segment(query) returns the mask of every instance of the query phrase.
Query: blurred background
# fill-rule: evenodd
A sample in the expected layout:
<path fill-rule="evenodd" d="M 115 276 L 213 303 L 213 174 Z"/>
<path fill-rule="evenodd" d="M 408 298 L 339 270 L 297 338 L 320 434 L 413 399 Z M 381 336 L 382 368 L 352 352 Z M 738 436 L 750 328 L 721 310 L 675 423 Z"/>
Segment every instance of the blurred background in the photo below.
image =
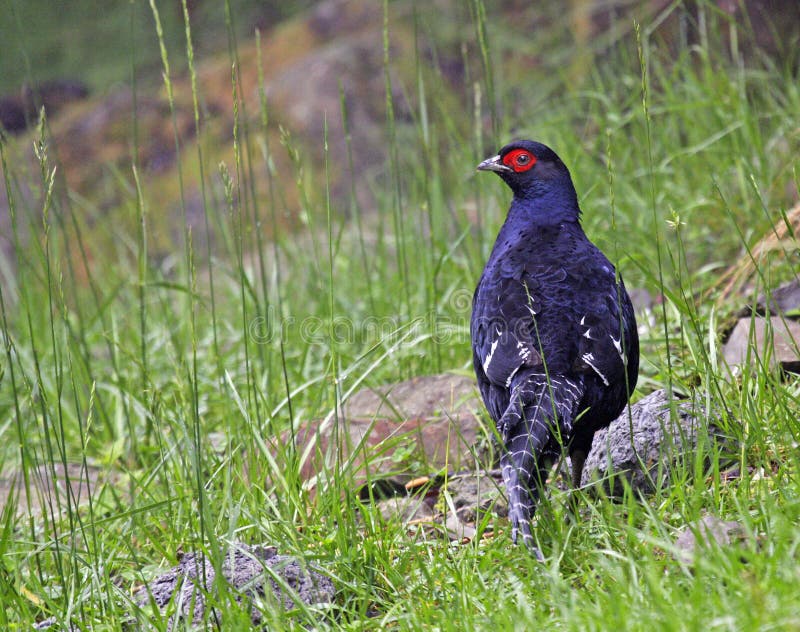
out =
<path fill-rule="evenodd" d="M 727 60 L 731 68 L 762 65 L 796 67 L 800 13 L 795 0 L 727 0 L 672 2 L 665 0 L 571 0 L 567 2 L 392 1 L 385 4 L 366 0 L 341 0 L 278 2 L 190 0 L 184 4 L 190 21 L 200 118 L 195 125 L 183 6 L 179 1 L 155 3 L 163 36 L 159 38 L 151 6 L 145 1 L 104 3 L 101 11 L 92 0 L 68 2 L 5 0 L 0 25 L 0 123 L 15 140 L 8 149 L 15 165 L 37 169 L 29 141 L 44 105 L 52 159 L 59 167 L 54 187 L 55 199 L 82 206 L 79 216 L 91 234 L 93 223 L 110 219 L 121 229 L 135 230 L 130 208 L 130 166 L 135 163 L 145 188 L 158 196 L 159 213 L 151 219 L 150 256 L 166 257 L 187 221 L 199 240 L 215 237 L 203 229 L 200 166 L 222 197 L 217 163 L 233 164 L 234 99 L 239 101 L 240 129 L 261 124 L 263 95 L 265 132 L 277 148 L 290 135 L 303 160 L 321 166 L 325 133 L 331 158 L 327 183 L 318 171 L 308 178 L 306 194 L 293 187 L 282 187 L 280 223 L 296 227 L 313 208 L 301 208 L 303 195 L 316 201 L 328 186 L 337 214 L 375 208 L 374 189 L 385 173 L 391 135 L 414 137 L 414 127 L 425 126 L 425 160 L 452 160 L 468 146 L 471 154 L 459 156 L 463 169 L 516 134 L 543 136 L 542 123 L 558 117 L 559 99 L 581 100 L 617 75 L 623 110 L 640 101 L 636 25 L 641 25 L 647 63 L 664 64 L 666 82 L 681 82 L 681 77 L 665 70 L 684 58 Z M 602 154 L 604 123 L 579 107 L 569 114 L 585 143 Z M 11 247 L 7 195 L 0 191 L 0 245 L 7 256 Z M 202 141 L 204 165 L 184 165 L 179 183 L 176 149 L 193 152 Z M 270 152 L 281 180 L 293 172 L 291 152 Z M 161 44 L 169 65 L 172 97 L 165 89 Z M 32 200 L 31 184 L 18 181 L 20 202 Z M 90 238 L 91 248 L 103 250 L 113 233 Z M 255 177 L 251 194 L 266 195 L 265 177 Z M 260 33 L 262 72 L 258 71 L 256 32 Z M 440 174 L 451 187 L 453 173 L 445 169 Z M 391 102 L 392 129 L 387 128 L 387 102 Z M 352 143 L 349 155 L 345 143 L 345 124 Z"/>

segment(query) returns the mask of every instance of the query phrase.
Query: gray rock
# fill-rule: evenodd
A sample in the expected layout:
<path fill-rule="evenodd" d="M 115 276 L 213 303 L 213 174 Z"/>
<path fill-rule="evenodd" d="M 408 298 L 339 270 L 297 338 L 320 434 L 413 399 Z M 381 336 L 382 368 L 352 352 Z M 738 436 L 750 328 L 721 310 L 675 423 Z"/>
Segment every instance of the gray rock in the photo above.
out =
<path fill-rule="evenodd" d="M 434 520 L 435 516 L 435 512 L 425 500 L 424 498 L 417 496 L 397 496 L 378 501 L 376 505 L 382 517 L 386 521 L 400 521 L 404 523 L 408 523 L 413 521 Z"/>
<path fill-rule="evenodd" d="M 681 458 L 692 455 L 697 447 L 698 437 L 713 438 L 720 436 L 715 427 L 702 416 L 705 411 L 690 400 L 668 400 L 666 391 L 660 390 L 647 396 L 630 407 L 630 416 L 627 409 L 607 428 L 599 430 L 596 434 L 582 474 L 581 485 L 586 486 L 597 480 L 602 480 L 607 493 L 618 497 L 623 491 L 623 476 L 635 492 L 650 493 L 659 487 L 668 477 L 672 469 Z"/>
<path fill-rule="evenodd" d="M 288 610 L 303 604 L 311 606 L 329 604 L 336 593 L 332 580 L 313 566 L 295 557 L 278 554 L 274 547 L 254 546 L 235 543 L 226 554 L 222 566 L 222 573 L 228 585 L 232 588 L 238 602 L 245 605 L 249 602 L 252 624 L 261 625 L 264 603 Z M 216 591 L 214 565 L 202 554 L 190 553 L 183 556 L 178 566 L 172 568 L 148 584 L 135 595 L 136 603 L 146 611 L 153 602 L 163 614 L 169 604 L 176 612 L 169 620 L 167 630 L 186 625 L 202 623 L 205 615 L 207 593 Z M 216 611 L 214 620 L 224 619 L 224 612 Z"/>
<path fill-rule="evenodd" d="M 687 563 L 693 562 L 698 546 L 709 546 L 712 542 L 721 547 L 730 545 L 745 538 L 746 533 L 742 525 L 735 521 L 724 521 L 714 515 L 708 515 L 686 526 L 675 542 L 676 556 L 681 560 Z"/>
<path fill-rule="evenodd" d="M 507 516 L 507 504 L 503 491 L 501 470 L 478 470 L 429 479 L 411 488 L 412 495 L 400 496 L 379 501 L 376 505 L 384 520 L 402 521 L 404 525 L 421 530 L 431 536 L 445 535 L 452 540 L 471 540 L 477 533 L 477 526 L 488 513 L 503 517 Z"/>
<path fill-rule="evenodd" d="M 767 318 L 759 317 L 739 319 L 723 348 L 724 360 L 732 367 L 749 362 L 756 366 L 760 361 L 768 362 L 770 367 L 781 366 L 785 371 L 800 372 L 800 322 L 777 316 Z"/>
<path fill-rule="evenodd" d="M 760 315 L 787 315 L 797 317 L 800 313 L 800 280 L 794 279 L 767 293 L 760 296 L 757 302 L 756 309 L 756 313 Z M 750 314 L 740 314 L 746 316 Z"/>
<path fill-rule="evenodd" d="M 472 540 L 477 534 L 477 529 L 472 525 L 461 520 L 458 515 L 448 511 L 445 517 L 444 526 L 447 535 L 450 540 L 465 542 Z"/>
<path fill-rule="evenodd" d="M 37 623 L 33 627 L 34 630 L 49 630 L 53 629 L 61 631 L 74 632 L 79 632 L 80 628 L 74 624 L 69 624 L 65 627 L 59 625 L 58 619 L 55 617 L 50 617 Z"/>
<path fill-rule="evenodd" d="M 450 495 L 458 517 L 461 521 L 472 524 L 482 519 L 487 512 L 491 512 L 501 517 L 505 517 L 509 514 L 500 470 L 489 470 L 460 474 L 448 477 L 446 490 Z"/>
<path fill-rule="evenodd" d="M 491 470 L 466 473 L 448 477 L 446 491 L 450 498 L 450 502 L 438 502 L 444 510 L 444 526 L 449 539 L 463 541 L 472 540 L 477 534 L 477 526 L 488 512 L 504 518 L 509 514 L 500 470 Z"/>

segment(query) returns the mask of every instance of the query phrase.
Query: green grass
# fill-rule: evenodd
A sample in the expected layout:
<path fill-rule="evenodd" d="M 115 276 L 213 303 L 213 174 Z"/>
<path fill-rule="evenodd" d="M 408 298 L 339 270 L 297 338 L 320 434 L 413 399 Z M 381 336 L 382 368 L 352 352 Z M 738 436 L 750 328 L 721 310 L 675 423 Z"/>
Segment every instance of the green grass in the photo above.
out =
<path fill-rule="evenodd" d="M 708 46 L 670 57 L 645 23 L 577 78 L 556 65 L 523 75 L 501 63 L 516 47 L 536 44 L 505 36 L 504 25 L 487 18 L 482 1 L 472 0 L 457 10 L 465 25 L 456 36 L 423 13 L 417 23 L 420 37 L 462 38 L 477 53 L 467 66 L 465 99 L 457 108 L 433 68 L 418 60 L 413 83 L 398 86 L 387 68 L 387 173 L 374 184 L 376 210 L 349 220 L 326 193 L 329 160 L 313 163 L 287 132 L 280 147 L 263 140 L 271 112 L 238 112 L 231 140 L 236 162 L 205 170 L 205 230 L 217 237 L 213 251 L 187 229 L 171 258 L 157 263 L 148 258 L 148 219 L 160 210 L 133 172 L 127 174 L 129 210 L 140 230 L 131 235 L 106 227 L 118 251 L 90 264 L 75 207 L 48 193 L 54 167 L 43 136 L 37 147 L 42 172 L 34 196 L 21 196 L 19 179 L 1 144 L 17 254 L 0 268 L 3 355 L 0 361 L 0 472 L 23 476 L 27 488 L 38 470 L 73 463 L 97 466 L 115 481 L 87 505 L 57 497 L 42 502 L 43 511 L 9 502 L 0 517 L 0 628 L 25 629 L 50 615 L 85 629 L 119 629 L 128 616 L 131 592 L 186 550 L 203 550 L 217 558 L 231 539 L 271 543 L 328 568 L 341 591 L 324 625 L 346 629 L 689 629 L 796 629 L 799 625 L 800 486 L 797 451 L 800 388 L 796 379 L 782 380 L 762 366 L 733 375 L 718 357 L 720 322 L 743 305 L 737 301 L 715 307 L 713 289 L 722 272 L 787 212 L 796 197 L 800 84 L 790 71 L 759 56 L 742 65 L 717 51 L 728 26 L 709 20 Z M 440 371 L 471 372 L 468 332 L 470 297 L 509 198 L 496 178 L 474 176 L 475 164 L 514 135 L 533 137 L 552 145 L 570 167 L 582 201 L 585 229 L 619 266 L 628 284 L 664 297 L 642 335 L 643 358 L 638 395 L 666 386 L 700 393 L 700 400 L 724 415 L 730 433 L 742 442 L 735 458 L 743 476 L 726 482 L 717 458 L 680 467 L 666 487 L 649 499 L 586 500 L 576 518 L 557 489 L 541 507 L 536 531 L 547 560 L 543 565 L 510 544 L 502 519 L 495 538 L 460 547 L 438 540 L 414 541 L 355 499 L 346 472 L 335 471 L 312 503 L 300 488 L 293 446 L 270 447 L 269 439 L 302 421 L 337 415 L 345 398 L 360 388 Z M 693 567 L 670 555 L 677 530 L 706 512 L 743 523 L 747 536 L 742 548 L 705 548 Z M 758 260 L 757 293 L 797 274 L 797 241 L 784 245 L 785 256 Z M 282 199 L 289 187 L 297 187 L 308 229 L 301 234 L 281 233 Z M 411 121 L 395 119 L 392 98 L 399 88 L 416 102 Z M 313 613 L 273 615 L 273 628 L 300 629 Z M 295 173 L 273 173 L 270 155 L 291 152 Z M 274 241 L 262 240 L 257 217 L 272 217 Z M 254 178 L 273 182 L 268 200 L 255 196 Z M 177 62 L 193 69 L 192 46 Z M 202 154 L 183 153 L 180 160 L 205 162 Z M 567 60 L 569 46 L 562 44 L 553 57 Z M 176 54 L 164 48 L 163 65 Z"/>

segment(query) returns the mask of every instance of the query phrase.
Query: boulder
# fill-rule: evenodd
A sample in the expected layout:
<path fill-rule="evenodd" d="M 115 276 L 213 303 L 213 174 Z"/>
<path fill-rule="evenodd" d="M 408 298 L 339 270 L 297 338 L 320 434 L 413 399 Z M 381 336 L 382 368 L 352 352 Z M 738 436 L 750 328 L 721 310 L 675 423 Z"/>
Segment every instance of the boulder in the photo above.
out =
<path fill-rule="evenodd" d="M 295 432 L 297 451 L 301 458 L 300 472 L 307 489 L 312 490 L 335 471 L 352 478 L 353 487 L 358 488 L 369 482 L 388 479 L 394 488 L 400 488 L 412 478 L 443 470 L 452 471 L 470 470 L 490 464 L 492 460 L 491 433 L 484 428 L 478 413 L 481 407 L 474 380 L 470 377 L 452 374 L 416 377 L 397 384 L 364 389 L 354 394 L 345 404 L 340 416 L 302 424 Z M 292 438 L 288 431 L 279 436 L 281 445 L 286 445 Z"/>
<path fill-rule="evenodd" d="M 669 477 L 675 465 L 685 458 L 691 458 L 700 442 L 707 443 L 721 438 L 720 434 L 701 406 L 690 400 L 669 399 L 665 390 L 658 390 L 634 404 L 607 427 L 596 432 L 590 452 L 585 463 L 581 481 L 581 486 L 587 486 L 598 480 L 602 480 L 606 492 L 614 496 L 620 496 L 624 490 L 623 479 L 627 481 L 633 490 L 642 493 L 650 493 L 661 486 Z"/>

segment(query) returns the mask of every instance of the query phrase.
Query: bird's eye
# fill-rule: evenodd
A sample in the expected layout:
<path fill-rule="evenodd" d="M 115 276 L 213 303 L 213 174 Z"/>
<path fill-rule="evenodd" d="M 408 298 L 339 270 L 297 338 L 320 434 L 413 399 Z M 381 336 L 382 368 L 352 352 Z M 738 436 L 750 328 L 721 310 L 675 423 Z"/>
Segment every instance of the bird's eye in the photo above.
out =
<path fill-rule="evenodd" d="M 524 172 L 532 168 L 536 161 L 535 156 L 526 150 L 522 149 L 515 149 L 504 156 L 502 160 L 503 164 L 511 168 L 518 173 Z"/>

